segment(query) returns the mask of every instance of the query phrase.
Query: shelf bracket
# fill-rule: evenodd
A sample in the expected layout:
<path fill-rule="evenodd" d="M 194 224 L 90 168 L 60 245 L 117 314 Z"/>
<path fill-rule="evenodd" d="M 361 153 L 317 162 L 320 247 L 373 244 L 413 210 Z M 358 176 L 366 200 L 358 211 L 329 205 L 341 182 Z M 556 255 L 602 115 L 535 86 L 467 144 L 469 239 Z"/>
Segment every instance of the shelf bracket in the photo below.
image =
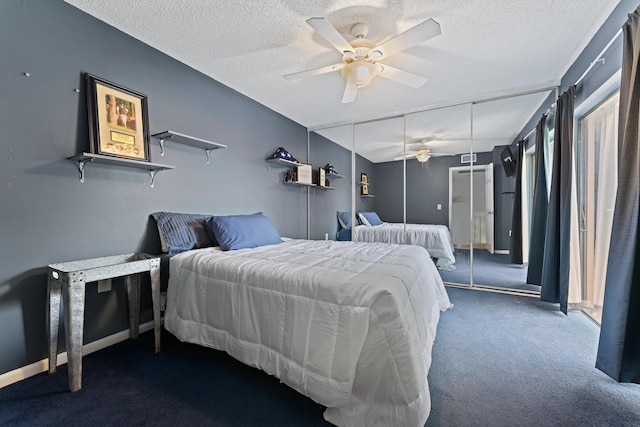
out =
<path fill-rule="evenodd" d="M 213 149 L 205 149 L 206 157 L 206 163 L 209 164 L 210 162 L 210 155 L 211 151 L 215 150 Z"/>
<path fill-rule="evenodd" d="M 164 156 L 164 144 L 167 139 L 170 139 L 174 136 L 170 134 L 169 135 L 161 138 L 159 138 L 160 151 L 160 155 L 163 156 Z"/>
<path fill-rule="evenodd" d="M 87 159 L 79 160 L 78 159 L 77 164 L 80 174 L 80 182 L 83 183 L 85 182 L 85 164 L 88 162 L 92 162 L 94 158 L 91 158 Z"/>
<path fill-rule="evenodd" d="M 151 188 L 154 188 L 154 182 L 155 176 L 159 170 L 149 170 L 150 180 L 150 184 Z"/>

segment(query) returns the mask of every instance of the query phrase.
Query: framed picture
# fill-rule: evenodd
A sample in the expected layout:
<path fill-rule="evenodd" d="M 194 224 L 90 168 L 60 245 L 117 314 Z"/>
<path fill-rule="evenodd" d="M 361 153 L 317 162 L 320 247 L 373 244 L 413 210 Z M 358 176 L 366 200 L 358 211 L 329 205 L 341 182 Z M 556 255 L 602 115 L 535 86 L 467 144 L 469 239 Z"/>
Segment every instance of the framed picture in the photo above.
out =
<path fill-rule="evenodd" d="M 368 185 L 366 184 L 362 184 L 361 189 L 361 195 L 367 195 L 369 194 L 368 189 Z"/>
<path fill-rule="evenodd" d="M 318 176 L 318 185 L 323 187 L 326 186 L 326 182 L 325 173 L 326 172 L 324 168 L 320 167 L 319 169 Z"/>
<path fill-rule="evenodd" d="M 364 173 L 361 173 L 361 180 L 360 180 L 362 184 L 368 184 L 367 177 L 368 176 Z"/>
<path fill-rule="evenodd" d="M 88 121 L 91 153 L 150 162 L 149 143 L 150 137 L 147 110 L 148 110 L 147 97 L 144 95 L 87 73 L 85 75 L 87 93 Z"/>

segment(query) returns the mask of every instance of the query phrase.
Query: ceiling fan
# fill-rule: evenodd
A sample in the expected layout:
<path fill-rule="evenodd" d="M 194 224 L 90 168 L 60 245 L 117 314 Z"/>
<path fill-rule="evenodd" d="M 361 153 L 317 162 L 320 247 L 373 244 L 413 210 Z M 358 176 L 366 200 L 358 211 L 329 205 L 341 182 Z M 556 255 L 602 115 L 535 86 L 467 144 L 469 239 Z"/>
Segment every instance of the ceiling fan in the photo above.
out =
<path fill-rule="evenodd" d="M 376 75 L 416 88 L 421 86 L 427 81 L 425 77 L 384 64 L 379 61 L 408 48 L 437 36 L 441 34 L 440 26 L 434 19 L 429 19 L 390 39 L 378 45 L 367 39 L 368 29 L 367 25 L 360 23 L 354 24 L 351 30 L 354 40 L 349 42 L 324 18 L 313 17 L 306 21 L 309 25 L 342 54 L 342 62 L 324 67 L 303 71 L 285 75 L 284 78 L 289 80 L 318 75 L 340 70 L 346 82 L 342 103 L 349 103 L 355 101 L 359 88 L 367 86 Z"/>
<path fill-rule="evenodd" d="M 430 140 L 423 140 L 411 145 L 417 145 L 416 149 L 407 152 L 400 156 L 394 158 L 393 160 L 398 160 L 414 158 L 419 162 L 423 164 L 427 162 L 431 157 L 448 156 L 452 154 L 433 152 L 427 145 Z"/>

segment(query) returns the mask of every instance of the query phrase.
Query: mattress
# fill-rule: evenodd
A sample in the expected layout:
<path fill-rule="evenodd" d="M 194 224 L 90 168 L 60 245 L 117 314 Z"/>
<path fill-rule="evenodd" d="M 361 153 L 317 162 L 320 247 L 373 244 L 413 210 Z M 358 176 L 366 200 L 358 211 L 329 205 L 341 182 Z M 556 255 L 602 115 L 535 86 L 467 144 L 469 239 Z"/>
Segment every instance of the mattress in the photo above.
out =
<path fill-rule="evenodd" d="M 370 226 L 360 225 L 356 226 L 354 231 L 355 241 L 366 242 L 375 242 L 418 245 L 427 249 L 431 257 L 437 258 L 437 267 L 444 270 L 451 270 L 455 269 L 455 260 L 454 249 L 449 228 L 443 225 L 423 224 L 408 224 L 396 223 L 386 223 L 376 226 Z"/>
<path fill-rule="evenodd" d="M 193 250 L 175 255 L 171 258 L 165 327 L 181 340 L 225 351 L 240 361 L 275 376 L 294 389 L 326 407 L 323 418 L 337 426 L 423 426 L 428 417 L 431 405 L 427 377 L 440 312 L 451 306 L 439 274 L 425 249 L 417 246 L 350 242 L 290 240 L 280 244 L 225 252 L 210 248 Z"/>

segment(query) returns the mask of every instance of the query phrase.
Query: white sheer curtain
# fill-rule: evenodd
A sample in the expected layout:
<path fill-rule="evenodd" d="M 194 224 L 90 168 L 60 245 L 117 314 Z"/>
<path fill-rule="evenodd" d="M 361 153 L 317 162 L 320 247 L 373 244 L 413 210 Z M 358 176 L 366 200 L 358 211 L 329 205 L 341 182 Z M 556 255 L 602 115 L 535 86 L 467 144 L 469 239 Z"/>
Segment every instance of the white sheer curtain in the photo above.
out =
<path fill-rule="evenodd" d="M 579 120 L 580 142 L 582 153 L 579 157 L 581 164 L 578 168 L 582 176 L 577 177 L 582 188 L 578 191 L 580 199 L 580 221 L 582 252 L 582 272 L 584 276 L 576 285 L 577 289 L 570 293 L 570 303 L 578 303 L 582 308 L 591 309 L 597 320 L 603 304 L 607 265 L 617 186 L 617 135 L 618 127 L 619 95 L 615 94 Z"/>

